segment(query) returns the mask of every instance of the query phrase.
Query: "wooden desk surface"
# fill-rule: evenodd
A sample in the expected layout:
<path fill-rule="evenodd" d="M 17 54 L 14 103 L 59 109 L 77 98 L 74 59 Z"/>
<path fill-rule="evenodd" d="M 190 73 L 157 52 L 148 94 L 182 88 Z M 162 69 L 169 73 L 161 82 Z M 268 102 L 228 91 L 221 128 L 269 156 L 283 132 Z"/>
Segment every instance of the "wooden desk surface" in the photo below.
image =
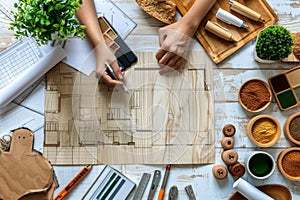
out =
<path fill-rule="evenodd" d="M 242 83 L 251 78 L 258 78 L 266 81 L 270 77 L 298 65 L 297 63 L 288 63 L 260 64 L 254 61 L 253 54 L 254 40 L 247 44 L 232 56 L 217 65 L 213 64 L 214 80 L 215 116 L 214 129 L 216 148 L 216 163 L 223 163 L 221 158 L 222 148 L 220 142 L 223 136 L 222 129 L 225 124 L 231 123 L 236 126 L 235 144 L 234 148 L 239 154 L 239 162 L 245 162 L 249 154 L 255 150 L 262 150 L 271 153 L 276 160 L 278 155 L 283 149 L 291 146 L 282 133 L 278 143 L 271 148 L 261 149 L 252 144 L 246 135 L 246 125 L 249 119 L 255 115 L 244 111 L 238 102 L 237 92 Z M 233 193 L 235 192 L 232 186 L 234 179 L 230 174 L 225 180 L 217 181 L 212 175 L 211 170 L 213 165 L 177 165 L 172 167 L 167 185 L 166 192 L 173 185 L 177 185 L 179 192 L 179 199 L 188 199 L 184 187 L 191 184 L 196 194 L 197 199 L 225 200 Z M 137 5 L 133 0 L 114 0 L 114 2 L 132 18 L 138 25 L 126 40 L 127 43 L 133 50 L 146 47 L 156 49 L 158 48 L 158 40 L 157 31 L 163 24 L 152 18 L 141 9 Z M 268 2 L 278 15 L 279 19 L 278 24 L 283 25 L 293 32 L 300 32 L 300 3 L 293 0 L 280 1 L 274 0 L 269 0 Z M 34 123 L 30 124 L 33 126 L 43 123 L 43 103 L 44 93 L 43 82 L 20 106 L 13 103 L 9 106 L 13 111 L 1 114 L 1 118 L 5 117 L 13 112 L 19 106 L 23 113 L 28 113 Z M 282 184 L 288 187 L 292 193 L 294 199 L 300 199 L 299 182 L 292 182 L 283 177 L 277 167 L 275 173 L 269 178 L 265 180 L 255 180 L 246 174 L 242 177 L 254 185 L 271 184 Z M 165 166 L 159 165 L 114 165 L 123 173 L 137 183 L 144 172 L 153 174 L 155 169 L 160 169 L 164 174 Z M 55 170 L 60 184 L 60 187 L 55 191 L 56 195 L 64 186 L 82 167 L 73 167 L 55 166 Z M 85 180 L 72 192 L 64 199 L 79 199 L 90 185 L 98 172 L 104 167 L 100 165 L 95 167 Z M 274 100 L 271 105 L 262 113 L 272 115 L 277 118 L 282 126 L 289 115 L 300 111 L 300 107 L 289 111 L 280 111 Z M 199 43 L 195 41 L 192 46 L 193 50 L 205 52 Z M 42 149 L 42 141 L 38 140 L 35 145 L 35 148 Z M 42 133 L 43 127 L 39 127 L 36 132 L 42 138 Z M 144 197 L 148 194 L 150 184 L 148 184 Z M 6 123 L 12 123 L 8 119 Z M 16 119 L 11 117 L 10 120 Z M 3 123 L 0 128 L 4 126 Z"/>

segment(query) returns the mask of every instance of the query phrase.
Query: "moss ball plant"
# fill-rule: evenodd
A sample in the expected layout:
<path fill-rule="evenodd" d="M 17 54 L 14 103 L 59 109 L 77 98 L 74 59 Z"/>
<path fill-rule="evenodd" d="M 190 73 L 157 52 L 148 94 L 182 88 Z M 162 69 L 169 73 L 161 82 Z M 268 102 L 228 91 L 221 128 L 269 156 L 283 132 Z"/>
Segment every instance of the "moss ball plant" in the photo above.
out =
<path fill-rule="evenodd" d="M 48 41 L 50 41 L 53 39 L 53 35 L 57 35 L 55 39 L 60 40 L 68 40 L 68 37 L 75 37 L 84 38 L 84 30 L 85 26 L 82 26 L 79 21 L 75 16 L 76 11 L 80 6 L 83 0 L 19 0 L 13 5 L 17 10 L 14 12 L 13 10 L 14 22 L 13 21 L 10 26 L 10 29 L 15 30 L 15 35 L 17 39 L 23 36 L 31 36 L 35 38 L 38 44 L 44 44 Z"/>
<path fill-rule="evenodd" d="M 293 39 L 289 31 L 285 27 L 278 25 L 274 25 L 276 26 L 270 26 L 266 28 L 262 31 L 260 33 L 258 36 L 256 44 L 256 51 L 257 55 L 260 59 L 267 60 L 280 60 L 287 57 L 292 51 Z"/>

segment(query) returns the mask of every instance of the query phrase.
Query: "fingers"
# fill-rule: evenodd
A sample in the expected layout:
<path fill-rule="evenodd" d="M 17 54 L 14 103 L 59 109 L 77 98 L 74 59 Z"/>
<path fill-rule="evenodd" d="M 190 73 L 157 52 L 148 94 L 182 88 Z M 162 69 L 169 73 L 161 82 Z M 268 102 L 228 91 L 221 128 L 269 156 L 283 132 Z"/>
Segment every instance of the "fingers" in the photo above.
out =
<path fill-rule="evenodd" d="M 178 69 L 184 62 L 186 60 L 180 57 L 176 60 L 176 61 L 172 66 L 171 68 L 169 65 L 167 65 L 163 66 L 159 71 L 160 74 L 163 74 L 167 72 L 171 71 L 175 69 Z"/>
<path fill-rule="evenodd" d="M 112 86 L 119 85 L 123 85 L 123 82 L 117 80 L 113 80 L 107 73 L 104 73 L 101 78 L 101 80 L 107 84 L 107 85 Z"/>
<path fill-rule="evenodd" d="M 115 60 L 111 63 L 110 64 L 111 66 L 114 71 L 114 72 L 120 81 L 121 80 L 124 78 L 122 73 L 121 70 L 121 69 L 118 64 L 117 60 Z"/>

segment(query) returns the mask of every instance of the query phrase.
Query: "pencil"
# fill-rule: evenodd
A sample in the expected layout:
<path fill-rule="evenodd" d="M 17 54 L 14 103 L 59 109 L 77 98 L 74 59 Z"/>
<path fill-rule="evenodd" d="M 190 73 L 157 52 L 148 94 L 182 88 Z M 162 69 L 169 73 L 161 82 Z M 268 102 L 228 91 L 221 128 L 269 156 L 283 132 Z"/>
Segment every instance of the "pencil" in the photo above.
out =
<path fill-rule="evenodd" d="M 167 164 L 165 173 L 161 188 L 159 193 L 158 200 L 162 200 L 164 196 L 166 186 L 168 178 L 170 171 L 171 165 L 168 165 Z"/>
<path fill-rule="evenodd" d="M 89 173 L 92 167 L 92 165 L 88 165 L 84 167 L 83 168 L 74 178 L 73 178 L 55 198 L 55 200 L 61 200 L 72 190 L 73 190 L 76 185 Z"/>

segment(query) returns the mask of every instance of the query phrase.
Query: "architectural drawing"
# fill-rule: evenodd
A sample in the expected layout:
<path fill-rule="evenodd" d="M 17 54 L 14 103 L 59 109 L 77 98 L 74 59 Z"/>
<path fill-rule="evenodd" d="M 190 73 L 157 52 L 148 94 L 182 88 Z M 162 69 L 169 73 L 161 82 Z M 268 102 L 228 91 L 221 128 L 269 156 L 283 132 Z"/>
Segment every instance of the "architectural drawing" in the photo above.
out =
<path fill-rule="evenodd" d="M 62 165 L 92 164 L 201 164 L 214 162 L 213 101 L 212 81 L 213 77 L 211 62 L 203 60 L 210 58 L 201 56 L 201 52 L 192 52 L 187 62 L 183 68 L 168 73 L 161 76 L 158 71 L 159 67 L 155 59 L 155 52 L 136 52 L 139 61 L 126 72 L 124 82 L 129 90 L 129 94 L 123 91 L 121 87 L 109 87 L 103 83 L 99 83 L 94 74 L 88 77 L 78 72 L 65 64 L 61 63 L 47 73 L 45 101 L 45 127 L 44 156 L 48 158 L 52 164 Z"/>

